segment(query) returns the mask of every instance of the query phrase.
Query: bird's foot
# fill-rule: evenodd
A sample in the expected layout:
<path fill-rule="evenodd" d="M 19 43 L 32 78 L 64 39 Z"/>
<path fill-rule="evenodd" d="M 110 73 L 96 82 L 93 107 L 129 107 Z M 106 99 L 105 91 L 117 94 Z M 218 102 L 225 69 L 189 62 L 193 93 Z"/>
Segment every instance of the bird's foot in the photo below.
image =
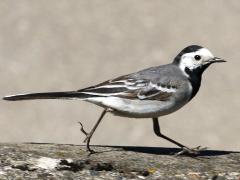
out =
<path fill-rule="evenodd" d="M 88 136 L 90 134 L 85 131 L 81 122 L 77 122 L 80 124 L 80 130 L 86 137 L 84 141 L 84 143 L 86 139 Z"/>
<path fill-rule="evenodd" d="M 89 153 L 89 155 L 96 153 L 96 152 L 89 147 L 89 143 L 88 142 L 90 141 L 91 137 L 90 133 L 88 133 L 85 131 L 81 122 L 77 122 L 80 124 L 80 131 L 86 136 L 83 142 L 83 143 L 87 143 L 87 147 L 86 148 Z"/>
<path fill-rule="evenodd" d="M 204 147 L 198 146 L 194 148 L 182 147 L 182 150 L 174 155 L 177 156 L 184 155 L 193 156 L 198 156 L 201 152 L 202 151 L 206 150 L 208 148 Z"/>
<path fill-rule="evenodd" d="M 83 142 L 84 143 L 85 143 L 89 140 L 88 139 L 92 138 L 91 137 L 90 133 L 88 133 L 84 130 L 83 125 L 81 122 L 77 122 L 80 124 L 80 131 L 86 136 Z"/>
<path fill-rule="evenodd" d="M 98 153 L 90 148 L 87 148 L 88 156 L 92 155 L 93 154 Z"/>

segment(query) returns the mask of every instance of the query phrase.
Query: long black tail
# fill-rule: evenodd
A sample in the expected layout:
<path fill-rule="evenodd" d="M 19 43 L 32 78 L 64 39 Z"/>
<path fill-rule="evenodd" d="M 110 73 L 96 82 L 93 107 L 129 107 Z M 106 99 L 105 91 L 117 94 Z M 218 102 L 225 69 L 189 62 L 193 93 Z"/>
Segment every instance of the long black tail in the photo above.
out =
<path fill-rule="evenodd" d="M 75 91 L 67 91 L 65 92 L 50 92 L 38 93 L 22 94 L 12 95 L 3 97 L 4 100 L 12 101 L 25 100 L 43 99 L 84 99 L 89 97 L 89 95 L 81 92 Z"/>

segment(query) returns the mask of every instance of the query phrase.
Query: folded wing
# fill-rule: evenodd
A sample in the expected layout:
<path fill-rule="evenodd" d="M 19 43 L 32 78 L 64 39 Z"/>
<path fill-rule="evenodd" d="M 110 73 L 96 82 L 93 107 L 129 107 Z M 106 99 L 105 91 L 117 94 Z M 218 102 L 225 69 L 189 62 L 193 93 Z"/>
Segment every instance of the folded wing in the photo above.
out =
<path fill-rule="evenodd" d="M 164 101 L 168 100 L 177 89 L 175 86 L 171 86 L 167 83 L 154 83 L 149 80 L 143 79 L 136 79 L 130 78 L 126 76 L 122 76 L 122 77 L 104 82 L 95 86 L 94 86 L 84 89 L 77 91 L 82 93 L 87 94 L 91 97 L 91 95 L 94 97 L 99 96 L 104 97 L 104 96 L 108 97 L 108 96 L 125 98 L 128 99 L 151 100 L 157 100 Z"/>

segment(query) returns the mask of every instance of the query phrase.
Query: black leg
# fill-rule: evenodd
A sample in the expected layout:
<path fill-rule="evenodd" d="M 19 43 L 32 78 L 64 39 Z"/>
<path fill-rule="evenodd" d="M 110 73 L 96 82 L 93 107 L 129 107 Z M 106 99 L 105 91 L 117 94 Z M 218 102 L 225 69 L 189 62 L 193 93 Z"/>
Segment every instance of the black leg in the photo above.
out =
<path fill-rule="evenodd" d="M 158 119 L 159 118 L 153 118 L 153 125 L 154 133 L 158 136 L 165 139 L 165 140 L 169 141 L 182 148 L 185 148 L 183 147 L 187 148 L 187 147 L 178 142 L 177 142 L 170 138 L 166 136 L 161 133 L 159 124 Z"/>
<path fill-rule="evenodd" d="M 160 137 L 165 139 L 165 140 L 169 141 L 182 148 L 182 151 L 181 151 L 175 154 L 178 155 L 186 154 L 191 155 L 198 155 L 202 150 L 206 150 L 208 148 L 203 148 L 200 146 L 191 149 L 178 142 L 177 142 L 174 140 L 166 136 L 161 133 L 159 124 L 158 119 L 159 118 L 153 118 L 153 128 L 156 135 Z"/>
<path fill-rule="evenodd" d="M 80 121 L 79 123 L 81 126 L 81 132 L 83 132 L 86 136 L 86 137 L 83 142 L 86 143 L 87 152 L 88 150 L 90 153 L 94 153 L 94 152 L 90 147 L 90 142 L 91 138 L 98 126 L 101 121 L 106 113 L 107 113 L 107 111 L 109 110 L 105 109 L 104 110 L 96 123 L 90 132 L 91 133 L 88 133 L 84 130 L 82 125 Z"/>

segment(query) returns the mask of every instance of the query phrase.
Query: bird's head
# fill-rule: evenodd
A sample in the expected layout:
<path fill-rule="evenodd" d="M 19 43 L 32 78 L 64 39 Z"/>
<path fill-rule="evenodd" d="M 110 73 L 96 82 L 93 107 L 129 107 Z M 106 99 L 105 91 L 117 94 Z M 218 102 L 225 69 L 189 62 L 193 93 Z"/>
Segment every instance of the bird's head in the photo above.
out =
<path fill-rule="evenodd" d="M 206 68 L 213 63 L 226 62 L 226 61 L 221 58 L 216 57 L 206 48 L 196 45 L 192 45 L 183 49 L 175 58 L 173 63 L 179 66 L 180 69 L 185 73 L 189 75 L 191 74 L 189 73 L 196 73 L 201 75 Z"/>

